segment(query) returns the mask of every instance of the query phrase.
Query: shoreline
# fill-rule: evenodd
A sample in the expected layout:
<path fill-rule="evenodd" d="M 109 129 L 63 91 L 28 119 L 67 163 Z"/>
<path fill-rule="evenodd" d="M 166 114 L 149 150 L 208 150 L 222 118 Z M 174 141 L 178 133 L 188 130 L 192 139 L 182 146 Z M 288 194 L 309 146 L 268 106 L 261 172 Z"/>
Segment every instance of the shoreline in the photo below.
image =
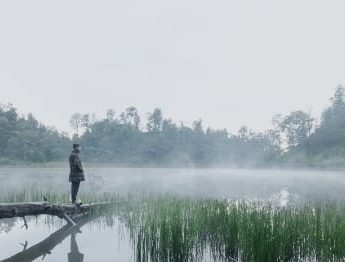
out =
<path fill-rule="evenodd" d="M 83 164 L 85 168 L 90 168 L 101 169 L 105 168 L 122 169 L 183 169 L 190 170 L 194 169 L 201 170 L 242 170 L 269 170 L 304 171 L 345 171 L 345 166 L 298 166 L 288 165 L 254 166 L 240 166 L 230 165 L 208 166 L 184 165 L 186 166 L 178 165 L 163 165 L 159 166 L 149 165 L 144 166 L 128 165 L 119 165 L 108 163 L 102 163 L 84 162 Z M 26 168 L 31 169 L 37 168 L 42 169 L 68 169 L 69 167 L 67 160 L 66 162 L 58 162 L 36 163 L 23 163 L 13 164 L 5 165 L 7 164 L 0 165 L 0 169 L 16 169 L 14 168 L 22 169 Z"/>

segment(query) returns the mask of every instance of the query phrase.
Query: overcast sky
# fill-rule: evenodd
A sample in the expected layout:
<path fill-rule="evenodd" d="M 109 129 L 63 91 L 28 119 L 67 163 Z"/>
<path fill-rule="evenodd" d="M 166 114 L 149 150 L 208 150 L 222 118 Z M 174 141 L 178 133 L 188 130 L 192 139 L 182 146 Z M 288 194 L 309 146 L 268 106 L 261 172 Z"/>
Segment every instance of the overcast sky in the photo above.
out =
<path fill-rule="evenodd" d="M 271 117 L 277 113 L 284 113 L 298 109 L 309 110 L 316 115 L 325 107 L 336 86 L 345 82 L 345 1 L 292 0 L 286 1 L 247 0 L 239 1 L 165 0 L 81 1 L 26 1 L 5 0 L 0 2 L 0 103 L 11 102 L 23 114 L 31 112 L 40 120 L 61 130 L 70 131 L 69 119 L 73 112 L 87 113 L 95 111 L 99 117 L 110 107 L 118 112 L 131 105 L 136 106 L 142 115 L 156 107 L 162 108 L 165 117 L 190 124 L 194 119 L 202 118 L 206 126 L 222 128 L 235 132 L 244 124 L 256 130 L 262 130 L 270 127 Z"/>

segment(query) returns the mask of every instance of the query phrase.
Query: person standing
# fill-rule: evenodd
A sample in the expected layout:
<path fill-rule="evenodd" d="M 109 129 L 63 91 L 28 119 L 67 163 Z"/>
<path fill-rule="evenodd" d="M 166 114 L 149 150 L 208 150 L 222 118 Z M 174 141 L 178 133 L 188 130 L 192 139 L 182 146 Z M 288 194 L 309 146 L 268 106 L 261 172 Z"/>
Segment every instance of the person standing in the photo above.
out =
<path fill-rule="evenodd" d="M 69 158 L 70 171 L 69 178 L 69 182 L 71 182 L 71 196 L 72 204 L 77 204 L 76 199 L 80 184 L 80 182 L 85 181 L 84 172 L 81 161 L 80 156 L 81 148 L 79 144 L 73 144 L 73 150 Z M 78 204 L 81 205 L 81 203 Z"/>

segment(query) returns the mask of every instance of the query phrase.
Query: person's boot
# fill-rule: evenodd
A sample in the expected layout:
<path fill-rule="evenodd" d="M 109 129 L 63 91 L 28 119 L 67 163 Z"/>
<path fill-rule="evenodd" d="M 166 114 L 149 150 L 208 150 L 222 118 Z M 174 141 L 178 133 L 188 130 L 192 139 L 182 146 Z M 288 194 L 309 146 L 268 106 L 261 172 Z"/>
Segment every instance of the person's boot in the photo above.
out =
<path fill-rule="evenodd" d="M 74 200 L 76 201 L 72 201 L 72 205 L 74 205 L 76 207 L 80 207 L 82 204 L 82 202 L 78 201 Z"/>

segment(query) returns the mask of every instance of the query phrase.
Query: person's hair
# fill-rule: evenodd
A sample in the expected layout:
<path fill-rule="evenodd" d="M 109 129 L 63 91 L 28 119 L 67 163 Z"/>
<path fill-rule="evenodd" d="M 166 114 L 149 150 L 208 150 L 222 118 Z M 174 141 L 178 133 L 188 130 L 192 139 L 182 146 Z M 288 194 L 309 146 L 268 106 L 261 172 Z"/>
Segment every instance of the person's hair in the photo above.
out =
<path fill-rule="evenodd" d="M 78 144 L 73 144 L 73 149 L 77 149 L 75 148 L 80 147 L 80 145 Z"/>

